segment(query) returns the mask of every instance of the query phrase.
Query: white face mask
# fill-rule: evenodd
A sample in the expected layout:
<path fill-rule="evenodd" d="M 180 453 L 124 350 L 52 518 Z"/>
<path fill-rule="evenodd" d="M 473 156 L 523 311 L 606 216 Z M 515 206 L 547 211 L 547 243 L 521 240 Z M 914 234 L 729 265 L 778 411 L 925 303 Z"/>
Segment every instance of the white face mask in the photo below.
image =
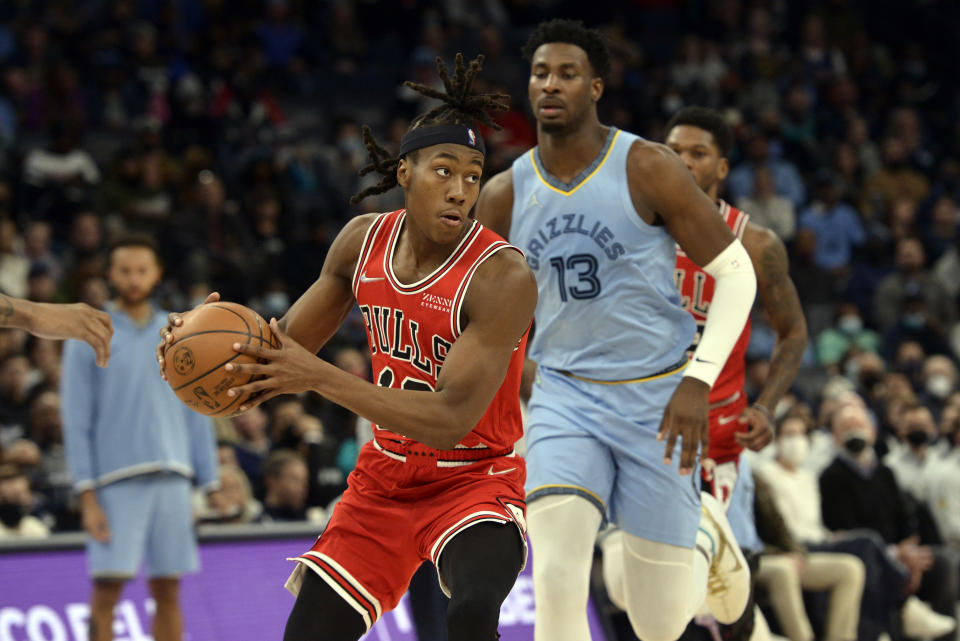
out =
<path fill-rule="evenodd" d="M 845 314 L 838 319 L 837 326 L 840 331 L 846 334 L 858 334 L 863 328 L 863 323 L 861 318 L 855 314 Z"/>
<path fill-rule="evenodd" d="M 786 462 L 792 465 L 797 466 L 803 463 L 809 454 L 810 444 L 808 438 L 803 435 L 796 434 L 792 435 L 783 436 L 778 443 L 778 452 L 780 457 Z"/>
<path fill-rule="evenodd" d="M 930 377 L 927 381 L 925 387 L 927 392 L 932 396 L 939 399 L 944 399 L 954 390 L 949 376 L 940 374 L 937 374 Z"/>

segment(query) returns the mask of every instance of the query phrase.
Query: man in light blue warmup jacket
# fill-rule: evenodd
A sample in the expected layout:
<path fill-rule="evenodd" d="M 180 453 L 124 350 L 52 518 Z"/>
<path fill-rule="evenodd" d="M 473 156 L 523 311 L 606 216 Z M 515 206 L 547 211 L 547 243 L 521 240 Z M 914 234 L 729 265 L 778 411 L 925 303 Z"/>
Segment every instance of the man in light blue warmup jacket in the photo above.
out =
<path fill-rule="evenodd" d="M 114 244 L 110 252 L 109 279 L 116 295 L 108 309 L 114 328 L 109 366 L 98 369 L 93 349 L 86 343 L 70 340 L 65 347 L 62 378 L 62 412 L 68 464 L 80 499 L 84 529 L 88 532 L 88 562 L 93 581 L 89 640 L 111 641 L 113 612 L 125 581 L 135 576 L 145 557 L 150 588 L 156 604 L 153 632 L 155 641 L 181 641 L 182 623 L 178 597 L 179 576 L 199 568 L 190 502 L 191 484 L 215 490 L 218 476 L 212 420 L 185 407 L 156 370 L 155 351 L 159 331 L 167 324 L 167 313 L 152 306 L 149 296 L 161 278 L 161 268 L 155 247 L 148 237 L 127 237 Z"/>

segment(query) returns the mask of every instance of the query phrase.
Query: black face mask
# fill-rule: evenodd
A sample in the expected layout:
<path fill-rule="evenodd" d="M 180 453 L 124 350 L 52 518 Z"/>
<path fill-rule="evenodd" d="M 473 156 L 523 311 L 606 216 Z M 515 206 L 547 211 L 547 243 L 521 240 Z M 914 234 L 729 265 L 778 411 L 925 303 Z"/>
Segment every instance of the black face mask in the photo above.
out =
<path fill-rule="evenodd" d="M 5 502 L 0 502 L 0 522 L 6 527 L 11 529 L 18 526 L 26 513 L 26 506 L 19 503 Z"/>
<path fill-rule="evenodd" d="M 848 439 L 844 442 L 844 447 L 852 454 L 856 455 L 861 453 L 866 447 L 867 443 L 865 439 L 859 436 L 855 436 Z"/>
<path fill-rule="evenodd" d="M 906 434 L 906 439 L 912 446 L 920 446 L 928 443 L 929 439 L 928 433 L 924 430 L 920 429 L 921 430 L 912 430 Z"/>

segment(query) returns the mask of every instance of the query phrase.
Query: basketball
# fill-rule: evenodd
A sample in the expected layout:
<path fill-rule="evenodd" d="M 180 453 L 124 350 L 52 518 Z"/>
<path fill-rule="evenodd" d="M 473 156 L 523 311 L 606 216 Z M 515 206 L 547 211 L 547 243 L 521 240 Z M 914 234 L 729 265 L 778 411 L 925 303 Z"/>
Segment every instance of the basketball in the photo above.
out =
<path fill-rule="evenodd" d="M 251 398 L 251 394 L 231 397 L 226 394 L 228 390 L 248 383 L 257 377 L 250 375 L 225 371 L 224 366 L 228 363 L 246 364 L 257 362 L 255 358 L 235 351 L 232 346 L 236 342 L 257 347 L 279 347 L 279 343 L 266 321 L 252 309 L 236 303 L 218 301 L 204 304 L 182 315 L 183 324 L 172 329 L 173 340 L 166 348 L 164 362 L 165 373 L 169 384 L 180 400 L 193 410 L 206 415 L 217 417 L 236 415 L 238 408 Z"/>

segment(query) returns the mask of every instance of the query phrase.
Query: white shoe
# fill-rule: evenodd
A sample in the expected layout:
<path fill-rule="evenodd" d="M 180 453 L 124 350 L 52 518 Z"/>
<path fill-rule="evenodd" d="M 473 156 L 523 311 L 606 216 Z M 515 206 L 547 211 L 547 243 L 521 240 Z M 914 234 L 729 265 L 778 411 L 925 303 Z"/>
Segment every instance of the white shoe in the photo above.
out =
<path fill-rule="evenodd" d="M 721 503 L 709 493 L 701 492 L 702 513 L 701 526 L 710 536 L 713 541 L 712 559 L 709 572 L 706 602 L 717 621 L 724 624 L 732 624 L 740 618 L 748 602 L 750 593 L 750 572 L 748 564 L 734 536 Z"/>
<path fill-rule="evenodd" d="M 949 633 L 955 629 L 957 623 L 953 618 L 938 613 L 932 610 L 929 605 L 912 595 L 905 602 L 901 611 L 903 632 L 905 636 L 915 638 L 936 638 Z"/>

